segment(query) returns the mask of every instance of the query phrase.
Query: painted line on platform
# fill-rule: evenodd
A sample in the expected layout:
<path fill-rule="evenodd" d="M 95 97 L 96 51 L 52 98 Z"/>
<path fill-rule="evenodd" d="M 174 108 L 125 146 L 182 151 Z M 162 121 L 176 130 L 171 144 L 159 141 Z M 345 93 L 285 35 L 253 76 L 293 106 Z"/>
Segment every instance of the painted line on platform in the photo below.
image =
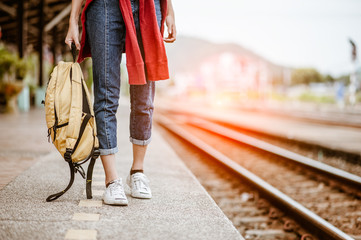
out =
<path fill-rule="evenodd" d="M 101 200 L 80 200 L 79 205 L 79 206 L 84 207 L 102 207 L 102 205 L 103 205 Z"/>
<path fill-rule="evenodd" d="M 101 214 L 94 214 L 81 212 L 79 213 L 74 213 L 72 220 L 79 221 L 99 221 L 100 215 Z"/>
<path fill-rule="evenodd" d="M 96 240 L 97 232 L 96 230 L 92 229 L 81 229 L 83 230 L 75 229 L 69 229 L 66 234 L 65 237 L 65 239 L 82 240 Z"/>

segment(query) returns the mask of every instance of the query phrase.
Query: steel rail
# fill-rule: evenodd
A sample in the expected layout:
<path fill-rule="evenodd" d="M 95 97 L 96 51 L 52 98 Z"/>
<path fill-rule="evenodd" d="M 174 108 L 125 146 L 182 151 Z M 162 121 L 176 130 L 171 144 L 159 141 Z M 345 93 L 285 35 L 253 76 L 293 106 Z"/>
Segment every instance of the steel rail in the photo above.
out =
<path fill-rule="evenodd" d="M 271 200 L 273 203 L 286 212 L 301 220 L 304 227 L 323 239 L 336 240 L 353 240 L 353 238 L 320 217 L 294 200 L 283 193 L 252 173 L 218 151 L 180 127 L 175 125 L 171 120 L 163 116 L 158 115 L 155 119 L 159 124 L 180 137 L 222 164 L 252 184 Z"/>
<path fill-rule="evenodd" d="M 186 119 L 188 123 L 199 128 L 215 133 L 222 136 L 236 141 L 256 148 L 273 154 L 287 159 L 288 160 L 328 176 L 337 180 L 343 183 L 353 187 L 357 190 L 361 190 L 361 177 L 323 163 L 301 155 L 293 152 L 271 144 L 246 135 L 222 126 L 203 119 L 193 117 Z"/>
<path fill-rule="evenodd" d="M 310 141 L 306 141 L 303 139 L 288 139 L 285 135 L 275 133 L 271 131 L 267 131 L 265 132 L 252 126 L 248 126 L 233 120 L 228 120 L 224 119 L 221 115 L 212 113 L 210 108 L 208 112 L 202 110 L 200 111 L 195 109 L 177 106 L 173 106 L 164 104 L 161 104 L 157 106 L 158 111 L 165 112 L 169 112 L 177 114 L 181 114 L 191 116 L 196 116 L 200 118 L 207 119 L 210 121 L 215 121 L 219 122 L 236 127 L 241 128 L 252 131 L 258 133 L 279 138 L 282 138 L 298 142 L 309 145 L 315 145 L 328 150 L 349 154 L 355 157 L 360 158 L 360 152 L 356 151 L 349 151 L 341 149 L 334 149 L 320 143 Z"/>

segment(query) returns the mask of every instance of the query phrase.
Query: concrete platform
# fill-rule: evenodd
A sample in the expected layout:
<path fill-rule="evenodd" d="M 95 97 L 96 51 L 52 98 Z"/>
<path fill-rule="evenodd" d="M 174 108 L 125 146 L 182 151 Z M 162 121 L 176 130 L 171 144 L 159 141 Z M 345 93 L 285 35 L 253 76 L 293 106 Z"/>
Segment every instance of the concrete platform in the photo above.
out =
<path fill-rule="evenodd" d="M 151 182 L 153 198 L 149 200 L 134 199 L 128 195 L 129 205 L 125 207 L 119 207 L 104 205 L 101 201 L 101 195 L 104 188 L 104 174 L 99 159 L 94 170 L 93 199 L 85 201 L 85 182 L 78 173 L 72 188 L 64 195 L 56 201 L 49 203 L 45 201 L 47 196 L 63 189 L 67 184 L 69 177 L 69 171 L 67 165 L 57 152 L 52 151 L 44 156 L 32 166 L 0 190 L 0 239 L 243 239 L 242 237 L 191 173 L 155 129 L 152 142 L 149 146 L 145 164 L 145 171 Z M 125 179 L 131 165 L 131 145 L 128 139 L 128 130 L 129 106 L 122 104 L 119 109 L 118 116 L 118 142 L 119 152 L 116 156 L 118 173 Z M 1 141 L 5 142 L 4 135 L 9 139 L 14 138 L 13 134 L 22 134 L 22 130 L 7 129 L 14 132 L 0 136 Z M 34 132 L 37 138 L 46 138 L 46 134 Z M 28 139 L 17 137 L 19 146 Z M 6 129 L 4 120 L 1 124 L 1 130 Z M 39 117 L 43 112 L 37 110 L 35 115 Z"/>
<path fill-rule="evenodd" d="M 163 100 L 162 102 L 167 102 L 167 104 L 160 105 L 159 107 L 167 110 L 177 110 L 184 111 L 215 120 L 228 122 L 229 123 L 245 127 L 252 130 L 303 142 L 318 145 L 327 148 L 340 151 L 361 155 L 361 128 L 357 128 L 344 126 L 338 126 L 328 125 L 301 120 L 295 118 L 273 115 L 271 113 L 267 113 L 244 111 L 219 107 L 211 107 L 206 105 L 183 101 L 177 101 Z"/>
<path fill-rule="evenodd" d="M 0 114 L 0 190 L 18 175 L 31 166 L 40 158 L 48 154 L 56 148 L 47 142 L 47 128 L 45 122 L 45 117 L 43 113 L 43 109 L 34 109 L 27 113 L 20 113 L 16 115 Z"/>

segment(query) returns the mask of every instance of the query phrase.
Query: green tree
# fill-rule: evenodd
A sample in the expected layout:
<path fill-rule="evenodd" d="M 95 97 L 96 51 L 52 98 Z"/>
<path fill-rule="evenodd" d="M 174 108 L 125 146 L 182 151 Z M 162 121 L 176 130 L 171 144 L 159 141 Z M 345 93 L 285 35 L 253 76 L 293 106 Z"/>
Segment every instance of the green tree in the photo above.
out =
<path fill-rule="evenodd" d="M 322 76 L 316 69 L 312 68 L 297 68 L 299 69 L 294 69 L 292 72 L 291 81 L 292 85 L 306 84 L 307 85 L 311 83 L 323 82 L 323 78 Z"/>
<path fill-rule="evenodd" d="M 348 74 L 340 76 L 335 79 L 336 82 L 342 82 L 346 85 L 348 85 L 350 82 L 350 76 L 351 75 Z"/>
<path fill-rule="evenodd" d="M 328 74 L 324 76 L 323 75 L 323 80 L 324 82 L 333 83 L 335 82 L 335 78 Z"/>

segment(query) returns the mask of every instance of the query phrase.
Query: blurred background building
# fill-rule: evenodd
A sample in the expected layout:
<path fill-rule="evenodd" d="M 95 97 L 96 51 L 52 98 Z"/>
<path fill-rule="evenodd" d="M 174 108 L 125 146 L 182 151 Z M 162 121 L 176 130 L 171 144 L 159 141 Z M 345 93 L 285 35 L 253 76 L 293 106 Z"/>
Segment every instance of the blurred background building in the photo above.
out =
<path fill-rule="evenodd" d="M 302 102 L 314 104 L 327 104 L 342 108 L 346 106 L 358 106 L 361 101 L 360 87 L 361 69 L 357 54 L 357 47 L 361 41 L 361 37 L 356 28 L 361 22 L 361 4 L 350 0 L 345 2 L 336 0 L 316 2 L 306 1 L 301 4 L 297 1 L 247 1 L 229 0 L 223 3 L 216 1 L 187 1 L 173 0 L 176 16 L 178 35 L 175 43 L 166 45 L 169 61 L 171 80 L 159 82 L 158 92 L 164 96 L 204 101 L 217 105 L 227 104 L 248 105 L 253 104 Z M 16 105 L 23 111 L 28 111 L 31 106 L 39 106 L 43 98 L 47 81 L 54 65 L 61 60 L 72 60 L 64 40 L 67 32 L 69 15 L 71 10 L 71 0 L 1 0 L 0 7 L 1 48 L 0 53 L 0 112 L 16 111 Z M 88 59 L 81 64 L 90 89 L 92 85 L 91 59 Z M 125 96 L 128 92 L 126 68 L 123 61 L 122 76 L 123 80 L 122 91 Z M 190 3 L 193 7 L 188 9 Z"/>

